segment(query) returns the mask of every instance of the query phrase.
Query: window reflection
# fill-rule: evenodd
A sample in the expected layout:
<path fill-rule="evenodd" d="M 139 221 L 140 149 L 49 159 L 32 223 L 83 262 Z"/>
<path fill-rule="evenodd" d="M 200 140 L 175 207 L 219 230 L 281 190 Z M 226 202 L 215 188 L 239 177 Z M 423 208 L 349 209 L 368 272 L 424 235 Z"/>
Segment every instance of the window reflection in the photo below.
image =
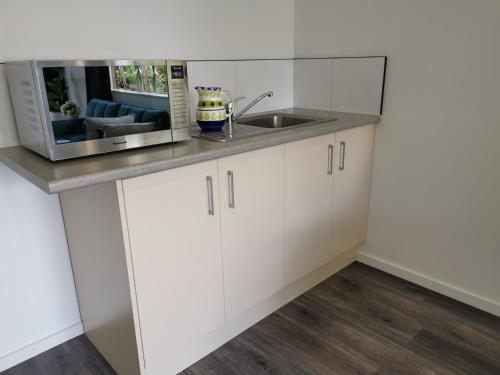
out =
<path fill-rule="evenodd" d="M 43 68 L 43 74 L 47 99 L 46 106 L 49 111 L 55 140 L 57 144 L 77 142 L 170 129 L 167 77 L 167 67 L 163 65 L 150 65 L 146 66 L 129 66 L 111 67 L 107 66 L 87 67 L 51 67 Z"/>

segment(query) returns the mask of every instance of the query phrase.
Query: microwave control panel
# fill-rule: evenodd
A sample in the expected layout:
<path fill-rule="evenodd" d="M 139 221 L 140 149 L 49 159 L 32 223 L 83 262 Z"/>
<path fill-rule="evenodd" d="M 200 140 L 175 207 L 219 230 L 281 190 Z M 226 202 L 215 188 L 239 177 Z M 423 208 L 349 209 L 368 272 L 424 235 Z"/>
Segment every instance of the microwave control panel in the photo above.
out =
<path fill-rule="evenodd" d="M 186 61 L 167 60 L 168 80 L 169 101 L 170 109 L 170 118 L 172 130 L 183 128 L 189 128 L 190 124 L 189 115 L 189 103 Z"/>

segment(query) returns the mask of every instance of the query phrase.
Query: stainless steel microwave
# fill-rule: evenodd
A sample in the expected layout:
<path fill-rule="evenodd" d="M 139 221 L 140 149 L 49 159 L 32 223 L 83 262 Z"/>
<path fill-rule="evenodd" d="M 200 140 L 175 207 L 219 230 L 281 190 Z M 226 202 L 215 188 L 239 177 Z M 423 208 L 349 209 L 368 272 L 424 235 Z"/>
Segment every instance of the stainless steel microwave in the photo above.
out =
<path fill-rule="evenodd" d="M 7 78 L 21 144 L 44 157 L 54 161 L 190 139 L 189 105 L 186 62 L 177 60 L 75 60 L 71 61 L 19 61 L 6 63 Z"/>

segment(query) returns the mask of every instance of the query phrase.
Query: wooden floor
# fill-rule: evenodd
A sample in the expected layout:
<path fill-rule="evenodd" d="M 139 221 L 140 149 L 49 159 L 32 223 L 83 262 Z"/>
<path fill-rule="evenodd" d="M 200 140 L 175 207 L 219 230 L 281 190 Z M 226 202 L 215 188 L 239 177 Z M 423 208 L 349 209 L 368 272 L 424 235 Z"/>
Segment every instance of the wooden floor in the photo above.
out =
<path fill-rule="evenodd" d="M 274 313 L 183 372 L 183 375 L 236 374 L 240 375 L 263 374 L 439 374 L 500 374 L 500 318 L 491 315 L 359 263 L 354 263 Z M 85 337 L 81 336 L 40 355 L 5 372 L 4 375 L 52 374 L 115 374 Z"/>

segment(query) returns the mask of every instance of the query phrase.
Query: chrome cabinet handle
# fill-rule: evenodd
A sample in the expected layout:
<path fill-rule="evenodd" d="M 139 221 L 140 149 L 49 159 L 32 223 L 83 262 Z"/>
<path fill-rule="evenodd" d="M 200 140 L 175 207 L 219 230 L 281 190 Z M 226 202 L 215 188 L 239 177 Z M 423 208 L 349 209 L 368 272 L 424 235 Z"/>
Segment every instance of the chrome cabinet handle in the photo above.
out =
<path fill-rule="evenodd" d="M 328 160 L 327 175 L 332 175 L 333 173 L 333 154 L 334 146 L 332 145 L 328 145 Z"/>
<path fill-rule="evenodd" d="M 340 162 L 339 169 L 340 171 L 344 171 L 345 167 L 345 160 L 346 144 L 343 140 L 341 143 L 340 141 Z"/>
<path fill-rule="evenodd" d="M 207 182 L 208 202 L 208 214 L 213 216 L 214 214 L 214 202 L 213 187 L 213 183 L 211 175 L 206 177 Z"/>
<path fill-rule="evenodd" d="M 232 171 L 228 171 L 227 173 L 228 179 L 229 201 L 229 208 L 235 208 L 234 191 L 234 176 Z"/>

